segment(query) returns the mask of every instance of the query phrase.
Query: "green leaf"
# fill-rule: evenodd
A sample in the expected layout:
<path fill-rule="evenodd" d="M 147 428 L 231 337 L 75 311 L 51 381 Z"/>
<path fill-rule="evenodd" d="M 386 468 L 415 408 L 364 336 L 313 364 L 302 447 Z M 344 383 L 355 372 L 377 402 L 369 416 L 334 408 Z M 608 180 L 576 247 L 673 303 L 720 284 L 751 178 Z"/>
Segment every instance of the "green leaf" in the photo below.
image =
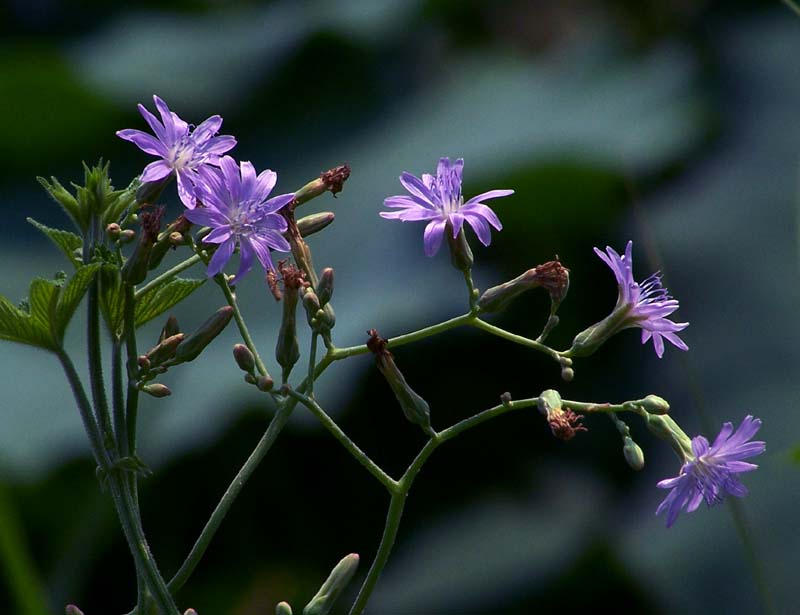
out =
<path fill-rule="evenodd" d="M 26 344 L 51 350 L 55 350 L 58 346 L 53 337 L 50 327 L 51 316 L 53 307 L 53 300 L 58 296 L 59 288 L 51 281 L 36 278 L 30 285 L 29 312 L 19 309 L 4 297 L 0 296 L 0 339 Z"/>
<path fill-rule="evenodd" d="M 88 226 L 88 218 L 87 213 L 81 206 L 73 195 L 53 176 L 49 182 L 46 178 L 41 177 L 37 177 L 37 179 L 54 201 L 60 205 L 65 213 L 70 217 L 79 230 L 85 231 Z"/>
<path fill-rule="evenodd" d="M 800 464 L 800 446 L 797 446 L 790 454 L 792 462 L 797 463 L 795 464 Z"/>
<path fill-rule="evenodd" d="M 73 265 L 76 268 L 80 267 L 82 263 L 75 255 L 75 250 L 82 248 L 82 239 L 77 235 L 71 232 L 63 230 L 51 228 L 40 223 L 32 218 L 28 217 L 27 221 L 48 237 L 65 255 Z"/>
<path fill-rule="evenodd" d="M 67 326 L 85 293 L 101 266 L 100 262 L 91 264 L 80 267 L 66 284 L 58 297 L 53 324 L 53 331 L 57 339 L 61 341 Z"/>
<path fill-rule="evenodd" d="M 149 290 L 138 299 L 135 310 L 135 320 L 136 328 L 163 313 L 187 297 L 206 282 L 206 279 L 185 279 L 176 277 L 161 285 Z"/>

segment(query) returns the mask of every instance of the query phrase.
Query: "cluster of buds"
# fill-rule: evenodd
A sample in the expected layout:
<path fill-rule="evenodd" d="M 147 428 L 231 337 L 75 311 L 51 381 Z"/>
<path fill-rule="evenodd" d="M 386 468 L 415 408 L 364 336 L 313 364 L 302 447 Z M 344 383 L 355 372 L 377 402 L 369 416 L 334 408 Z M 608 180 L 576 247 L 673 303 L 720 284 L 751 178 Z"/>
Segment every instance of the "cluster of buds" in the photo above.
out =
<path fill-rule="evenodd" d="M 236 344 L 233 348 L 233 353 L 234 359 L 238 366 L 245 374 L 244 378 L 247 383 L 256 386 L 260 391 L 265 392 L 272 390 L 274 383 L 273 379 L 268 375 L 260 375 L 256 373 L 256 364 L 255 357 L 248 347 L 243 344 Z"/>
<path fill-rule="evenodd" d="M 428 403 L 412 389 L 395 363 L 393 354 L 387 349 L 388 340 L 379 336 L 376 328 L 368 331 L 369 338 L 366 345 L 375 357 L 376 364 L 392 390 L 407 420 L 420 426 L 426 434 L 433 436 L 435 433 L 432 428 L 430 418 L 430 411 Z"/>
<path fill-rule="evenodd" d="M 539 397 L 538 406 L 540 412 L 547 417 L 546 419 L 554 436 L 562 440 L 567 441 L 571 439 L 580 431 L 589 431 L 586 427 L 581 424 L 582 417 L 571 410 L 562 408 L 562 400 L 560 394 L 554 390 L 550 389 L 541 393 Z"/>
<path fill-rule="evenodd" d="M 150 263 L 151 255 L 158 240 L 165 207 L 159 206 L 142 212 L 139 216 L 141 227 L 141 232 L 133 253 L 127 260 L 122 269 L 122 277 L 129 284 L 133 285 L 141 283 L 146 277 L 148 272 L 151 268 Z"/>
<path fill-rule="evenodd" d="M 198 357 L 202 352 L 225 328 L 233 316 L 233 307 L 225 306 L 218 310 L 188 337 L 181 332 L 177 321 L 173 315 L 169 317 L 160 334 L 158 344 L 145 354 L 138 357 L 135 372 L 138 388 L 142 391 L 154 397 L 166 397 L 172 393 L 165 384 L 150 382 L 171 367 L 192 361 Z"/>

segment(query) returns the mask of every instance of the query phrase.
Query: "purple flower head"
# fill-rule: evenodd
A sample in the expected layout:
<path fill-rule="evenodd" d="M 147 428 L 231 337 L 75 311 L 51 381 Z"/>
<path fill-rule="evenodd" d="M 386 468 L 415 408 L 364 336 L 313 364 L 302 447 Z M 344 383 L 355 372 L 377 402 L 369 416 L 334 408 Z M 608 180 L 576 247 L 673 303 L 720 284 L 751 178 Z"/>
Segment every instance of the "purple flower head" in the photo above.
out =
<path fill-rule="evenodd" d="M 513 194 L 514 190 L 493 190 L 478 195 L 464 202 L 461 189 L 462 181 L 463 159 L 457 159 L 453 164 L 446 156 L 439 160 L 436 175 L 423 174 L 421 179 L 407 172 L 400 175 L 400 182 L 411 195 L 401 195 L 389 197 L 384 200 L 384 206 L 399 210 L 379 213 L 384 218 L 405 221 L 429 221 L 424 232 L 424 248 L 427 256 L 434 256 L 441 246 L 446 226 L 450 223 L 454 239 L 458 236 L 465 221 L 469 223 L 484 246 L 488 246 L 491 241 L 490 225 L 497 230 L 502 230 L 502 225 L 494 212 L 481 201 Z"/>
<path fill-rule="evenodd" d="M 143 183 L 160 181 L 172 173 L 177 174 L 178 192 L 184 205 L 191 210 L 195 207 L 193 185 L 198 169 L 208 165 L 218 165 L 220 156 L 237 145 L 234 136 L 215 136 L 222 124 L 222 118 L 218 115 L 211 116 L 199 125 L 193 128 L 169 109 L 163 100 L 154 95 L 153 99 L 161 118 L 161 122 L 142 105 L 138 104 L 138 109 L 154 133 L 156 137 L 136 129 L 124 129 L 115 133 L 121 138 L 132 142 L 145 152 L 162 158 L 147 165 L 140 178 Z"/>
<path fill-rule="evenodd" d="M 642 343 L 644 344 L 652 337 L 656 353 L 660 359 L 664 355 L 664 338 L 680 349 L 685 351 L 689 348 L 676 333 L 686 328 L 690 323 L 676 323 L 665 318 L 678 309 L 679 304 L 661 284 L 661 272 L 656 272 L 640 284 L 634 280 L 632 270 L 632 241 L 628 241 L 625 254 L 621 256 L 612 247 L 607 247 L 605 252 L 594 247 L 595 252 L 611 269 L 615 275 L 619 291 L 618 300 L 615 310 L 628 310 L 622 323 L 617 330 L 629 327 L 638 327 L 642 329 Z"/>
<path fill-rule="evenodd" d="M 270 256 L 270 250 L 290 251 L 289 242 L 281 235 L 287 228 L 287 221 L 277 212 L 294 199 L 294 194 L 285 194 L 268 198 L 277 180 L 277 174 L 269 169 L 257 175 L 251 162 L 242 162 L 239 166 L 229 155 L 220 158 L 220 169 L 205 165 L 199 168 L 194 188 L 196 196 L 203 206 L 185 212 L 184 216 L 193 223 L 211 227 L 212 231 L 202 241 L 219 245 L 208 265 L 208 277 L 213 276 L 220 272 L 231 257 L 236 246 L 240 247 L 240 267 L 232 283 L 236 282 L 251 269 L 254 254 L 267 272 L 275 269 Z"/>
<path fill-rule="evenodd" d="M 704 499 L 709 507 L 722 501 L 727 493 L 740 498 L 747 494 L 747 489 L 738 479 L 736 475 L 740 473 L 754 470 L 759 466 L 742 460 L 765 452 L 765 441 L 750 441 L 762 425 L 761 420 L 747 415 L 735 433 L 732 423 L 726 422 L 711 446 L 704 436 L 695 436 L 691 441 L 693 456 L 688 456 L 678 476 L 660 481 L 657 486 L 671 491 L 657 509 L 656 515 L 666 511 L 666 525 L 671 528 L 682 509 L 693 513 Z"/>

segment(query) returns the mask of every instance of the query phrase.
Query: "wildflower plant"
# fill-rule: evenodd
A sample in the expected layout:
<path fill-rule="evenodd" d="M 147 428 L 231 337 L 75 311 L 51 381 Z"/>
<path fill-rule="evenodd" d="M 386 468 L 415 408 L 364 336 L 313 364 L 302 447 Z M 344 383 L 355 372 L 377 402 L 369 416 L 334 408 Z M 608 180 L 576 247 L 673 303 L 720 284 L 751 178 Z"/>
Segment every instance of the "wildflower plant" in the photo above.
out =
<path fill-rule="evenodd" d="M 678 475 L 658 482 L 658 488 L 671 490 L 657 509 L 671 527 L 682 510 L 693 512 L 704 500 L 710 507 L 729 495 L 741 497 L 747 493 L 738 476 L 757 467 L 748 460 L 766 450 L 764 442 L 752 440 L 762 422 L 748 415 L 736 430 L 727 422 L 712 444 L 701 435 L 690 439 L 670 414 L 670 403 L 655 394 L 617 403 L 567 400 L 554 388 L 521 399 L 498 391 L 499 402 L 449 426 L 440 426 L 436 412 L 405 377 L 392 350 L 458 327 L 471 327 L 547 356 L 567 383 L 575 377 L 575 361 L 598 351 L 607 339 L 626 328 L 641 328 L 643 343 L 652 338 L 657 356 L 665 355 L 664 339 L 682 351 L 689 348 L 677 334 L 689 325 L 666 319 L 680 307 L 656 274 L 637 284 L 632 273 L 632 241 L 621 255 L 610 247 L 596 253 L 613 271 L 620 295 L 609 316 L 577 334 L 570 349 L 558 350 L 547 344 L 547 336 L 559 323 L 557 312 L 569 289 L 569 270 L 558 260 L 543 263 L 481 293 L 472 282 L 473 255 L 465 229 L 469 226 L 483 245 L 491 243 L 491 228 L 501 231 L 500 216 L 485 202 L 514 194 L 512 190 L 492 190 L 465 200 L 462 195 L 463 159 L 440 158 L 435 175 L 402 173 L 400 182 L 408 194 L 387 197 L 380 215 L 387 220 L 424 221 L 424 252 L 433 258 L 446 239 L 452 263 L 464 277 L 467 293 L 464 313 L 425 328 L 387 339 L 371 328 L 362 343 L 341 347 L 334 338 L 334 269 L 316 270 L 309 237 L 329 227 L 336 217 L 331 211 L 298 217 L 299 208 L 312 199 L 340 192 L 351 171 L 347 165 L 335 167 L 294 192 L 277 189 L 278 175 L 227 155 L 236 142 L 233 137 L 217 135 L 223 120 L 215 115 L 193 128 L 154 96 L 160 120 L 140 105 L 140 111 L 154 135 L 131 128 L 116 134 L 158 158 L 124 189 L 113 188 L 107 163 L 85 168 L 84 185 L 71 192 L 55 179 L 39 181 L 72 221 L 74 231 L 50 228 L 30 219 L 64 254 L 72 273 L 54 280 L 34 279 L 26 303 L 17 306 L 0 296 L 0 338 L 49 350 L 63 366 L 91 447 L 101 488 L 111 496 L 136 568 L 137 601 L 132 613 L 180 614 L 175 597 L 194 570 L 234 502 L 298 406 L 305 408 L 386 489 L 388 504 L 384 532 L 349 613 L 363 613 L 391 553 L 411 486 L 431 455 L 446 442 L 514 410 L 540 413 L 554 437 L 567 441 L 587 435 L 587 416 L 606 414 L 621 436 L 624 460 L 636 471 L 644 468 L 644 454 L 622 415 L 638 416 L 650 432 L 669 445 L 679 457 Z M 232 321 L 242 340 L 233 347 L 233 359 L 244 374 L 244 382 L 268 397 L 276 411 L 254 450 L 230 484 L 179 569 L 168 580 L 158 566 L 158 545 L 149 546 L 138 504 L 138 479 L 151 473 L 138 451 L 137 416 L 142 396 L 159 399 L 172 393 L 159 379 L 168 370 L 187 369 Z M 423 431 L 427 441 L 399 478 L 384 470 L 343 431 L 324 408 L 325 400 L 315 393 L 315 383 L 332 364 L 370 353 L 405 417 Z M 264 272 L 264 293 L 283 304 L 273 361 L 261 352 L 242 315 L 235 285 L 258 261 Z M 165 315 L 210 279 L 220 288 L 223 305 L 190 334 L 170 315 L 156 342 L 140 339 L 141 325 Z M 539 287 L 550 295 L 550 314 L 540 335 L 534 339 L 504 329 L 487 321 L 522 294 Z M 305 607 L 304 614 L 328 613 L 357 574 L 359 555 L 345 555 Z M 63 345 L 65 330 L 86 296 L 88 384 L 79 374 Z M 158 199 L 174 178 L 183 210 L 169 221 Z M 167 270 L 160 265 L 170 248 L 186 257 Z M 309 327 L 310 346 L 301 350 L 297 330 Z M 101 342 L 104 328 L 112 343 L 107 367 Z M 182 273 L 198 265 L 206 269 L 198 278 L 183 278 Z M 225 274 L 236 251 L 240 260 L 235 276 Z M 275 612 L 290 615 L 293 607 L 281 601 Z M 515 206 L 510 199 L 496 202 L 499 210 Z M 69 605 L 66 612 L 80 614 L 78 607 Z"/>

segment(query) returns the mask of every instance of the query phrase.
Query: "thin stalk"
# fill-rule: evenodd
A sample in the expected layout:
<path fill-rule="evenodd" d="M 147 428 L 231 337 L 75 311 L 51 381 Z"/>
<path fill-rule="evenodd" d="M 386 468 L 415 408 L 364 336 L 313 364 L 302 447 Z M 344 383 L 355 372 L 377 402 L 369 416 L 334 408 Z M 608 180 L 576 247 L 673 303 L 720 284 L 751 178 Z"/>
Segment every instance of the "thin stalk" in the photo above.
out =
<path fill-rule="evenodd" d="M 87 349 L 89 360 L 89 374 L 91 391 L 98 424 L 101 428 L 104 442 L 106 438 L 113 438 L 113 432 L 106 394 L 103 373 L 101 343 L 99 301 L 99 281 L 96 277 L 91 284 L 88 293 L 88 308 Z"/>
<path fill-rule="evenodd" d="M 154 278 L 135 292 L 135 296 L 137 299 L 149 291 L 194 265 L 202 261 L 201 257 L 195 254 L 160 274 Z"/>
<path fill-rule="evenodd" d="M 196 567 L 214 536 L 245 484 L 255 471 L 288 421 L 299 400 L 288 398 L 279 408 L 269 425 L 266 431 L 245 463 L 227 488 L 184 562 L 168 584 L 169 589 L 173 592 L 177 592 L 186 582 Z M 315 371 L 317 377 L 334 361 L 327 356 L 320 361 Z M 301 392 L 307 390 L 309 380 L 305 380 L 297 389 Z"/>
<path fill-rule="evenodd" d="M 383 470 L 347 436 L 331 417 L 327 414 L 321 406 L 311 398 L 289 389 L 285 392 L 292 398 L 297 400 L 308 408 L 331 434 L 343 445 L 345 449 L 392 493 L 398 488 L 398 482 L 393 479 Z"/>
<path fill-rule="evenodd" d="M 112 343 L 112 403 L 113 421 L 115 440 L 118 454 L 123 457 L 128 455 L 128 447 L 127 430 L 125 414 L 125 401 L 123 391 L 123 375 L 122 342 L 119 338 L 115 336 Z"/>
<path fill-rule="evenodd" d="M 307 391 L 307 395 L 313 398 L 313 389 L 315 378 L 316 357 L 318 341 L 318 333 L 313 332 L 310 347 L 308 367 L 308 373 L 306 381 L 308 384 Z"/>
<path fill-rule="evenodd" d="M 131 495 L 124 480 L 120 480 L 119 475 L 113 468 L 107 452 L 103 444 L 101 433 L 92 413 L 92 408 L 73 363 L 63 349 L 59 349 L 56 353 L 61 363 L 73 392 L 96 461 L 105 474 L 124 533 L 136 565 L 137 571 L 146 581 L 151 592 L 162 613 L 169 614 L 177 613 L 177 609 L 151 555 L 145 538 L 138 523 L 138 519 Z"/>
<path fill-rule="evenodd" d="M 392 494 L 384 528 L 380 544 L 374 560 L 360 589 L 357 598 L 350 610 L 348 615 L 359 615 L 364 611 L 382 571 L 388 560 L 397 535 L 407 495 L 407 491 Z"/>
<path fill-rule="evenodd" d="M 561 357 L 559 352 L 542 343 L 536 341 L 526 337 L 514 334 L 476 317 L 472 319 L 470 324 L 489 333 L 515 343 L 535 349 L 546 354 L 555 360 L 560 362 Z"/>
<path fill-rule="evenodd" d="M 476 318 L 473 314 L 467 313 L 422 329 L 406 334 L 388 339 L 387 347 L 397 347 L 420 340 L 457 327 L 469 324 Z M 343 348 L 335 348 L 328 353 L 334 360 L 339 360 L 354 356 L 369 353 L 369 348 L 365 344 Z"/>
<path fill-rule="evenodd" d="M 214 279 L 222 291 L 229 306 L 233 308 L 233 315 L 243 341 L 254 356 L 256 367 L 259 373 L 263 376 L 269 376 L 269 372 L 256 347 L 242 314 L 235 296 L 229 285 L 222 274 L 218 274 Z"/>
<path fill-rule="evenodd" d="M 135 295 L 133 287 L 125 284 L 124 313 L 124 325 L 123 334 L 126 346 L 127 369 L 127 377 L 126 424 L 125 432 L 127 443 L 127 454 L 136 455 L 136 445 L 139 391 L 131 370 L 137 367 L 138 355 L 135 326 Z M 133 495 L 136 496 L 136 490 Z"/>

